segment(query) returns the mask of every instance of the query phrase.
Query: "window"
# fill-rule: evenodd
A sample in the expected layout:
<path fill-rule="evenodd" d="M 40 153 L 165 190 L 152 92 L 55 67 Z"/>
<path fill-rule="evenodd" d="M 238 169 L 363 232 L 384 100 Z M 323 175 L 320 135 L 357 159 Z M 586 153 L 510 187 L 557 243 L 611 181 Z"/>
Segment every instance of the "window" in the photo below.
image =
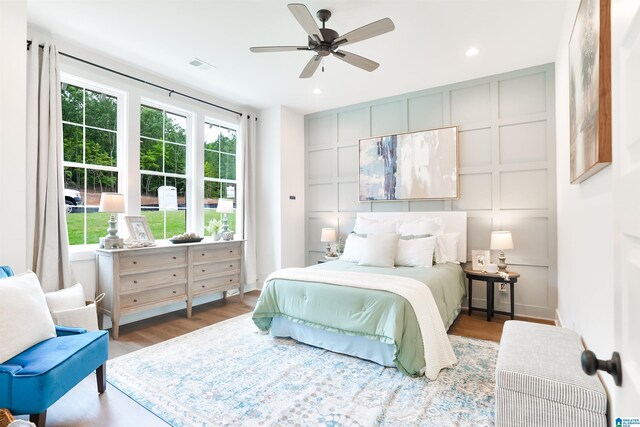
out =
<path fill-rule="evenodd" d="M 187 196 L 186 192 L 187 184 L 187 117 L 159 108 L 147 105 L 141 105 L 140 116 L 140 162 L 141 184 L 141 212 L 147 219 L 153 234 L 156 239 L 168 238 L 186 232 L 187 204 Z M 171 198 L 163 197 L 172 190 L 175 195 L 173 204 Z"/>
<path fill-rule="evenodd" d="M 98 212 L 101 192 L 118 192 L 118 101 L 116 96 L 79 85 L 62 83 L 62 116 L 63 122 L 65 202 L 67 206 L 67 222 L 69 241 L 70 245 L 99 243 L 99 238 L 105 236 L 109 214 Z"/>
<path fill-rule="evenodd" d="M 236 166 L 237 162 L 236 153 L 237 131 L 214 123 L 210 120 L 205 120 L 204 169 L 204 224 L 207 225 L 212 218 L 221 219 L 221 214 L 216 213 L 216 209 L 219 198 L 233 199 L 235 205 L 237 184 L 236 175 Z M 237 232 L 236 223 L 236 213 L 227 214 L 229 229 Z"/>

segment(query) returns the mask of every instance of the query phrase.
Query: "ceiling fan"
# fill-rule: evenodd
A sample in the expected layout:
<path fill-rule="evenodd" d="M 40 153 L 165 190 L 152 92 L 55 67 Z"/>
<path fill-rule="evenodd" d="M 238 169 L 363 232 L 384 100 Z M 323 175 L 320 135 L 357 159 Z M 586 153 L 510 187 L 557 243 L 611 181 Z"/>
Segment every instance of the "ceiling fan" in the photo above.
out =
<path fill-rule="evenodd" d="M 331 11 L 324 9 L 319 10 L 316 15 L 322 23 L 322 28 L 319 28 L 306 6 L 302 4 L 293 3 L 288 5 L 289 9 L 308 35 L 308 46 L 277 46 L 251 47 L 250 51 L 256 53 L 294 51 L 312 51 L 316 53 L 306 65 L 299 77 L 308 78 L 314 74 L 322 59 L 330 54 L 350 64 L 370 72 L 374 70 L 380 65 L 376 62 L 350 52 L 342 50 L 342 46 L 371 38 L 394 30 L 395 26 L 390 18 L 385 18 L 356 29 L 341 36 L 334 29 L 325 28 L 325 24 L 331 16 Z"/>

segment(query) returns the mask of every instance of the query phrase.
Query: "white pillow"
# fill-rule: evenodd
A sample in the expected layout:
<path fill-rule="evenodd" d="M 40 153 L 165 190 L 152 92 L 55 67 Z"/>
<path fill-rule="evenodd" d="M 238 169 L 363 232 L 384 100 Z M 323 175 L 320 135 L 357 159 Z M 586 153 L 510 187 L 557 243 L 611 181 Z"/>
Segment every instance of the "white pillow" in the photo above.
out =
<path fill-rule="evenodd" d="M 25 350 L 42 341 L 56 336 L 55 327 L 48 309 L 44 295 L 37 276 L 31 272 L 21 274 L 0 280 L 0 363 L 3 363 Z"/>
<path fill-rule="evenodd" d="M 78 283 L 71 287 L 53 292 L 45 293 L 46 301 L 50 312 L 54 312 L 73 309 L 80 308 L 85 306 L 85 296 L 82 284 Z"/>
<path fill-rule="evenodd" d="M 411 235 L 423 235 L 427 234 L 434 235 L 439 235 L 443 233 L 443 228 L 441 218 L 437 217 L 438 218 L 425 218 L 402 223 L 399 226 L 398 231 L 402 236 Z"/>
<path fill-rule="evenodd" d="M 362 234 L 391 233 L 396 233 L 397 223 L 395 220 L 383 221 L 373 220 L 365 218 L 359 217 L 356 219 L 356 223 L 353 230 L 355 233 Z"/>
<path fill-rule="evenodd" d="M 452 262 L 459 263 L 458 256 L 458 248 L 459 232 L 452 233 L 448 233 L 437 236 L 435 254 L 436 259 L 436 263 L 441 263 Z"/>
<path fill-rule="evenodd" d="M 366 238 L 357 235 L 351 232 L 346 239 L 344 248 L 343 253 L 340 257 L 340 261 L 352 262 L 356 263 L 360 261 L 364 247 Z"/>
<path fill-rule="evenodd" d="M 400 236 L 395 233 L 382 233 L 378 234 L 368 234 L 365 240 L 364 249 L 358 265 L 384 267 L 394 267 L 395 257 Z"/>
<path fill-rule="evenodd" d="M 395 266 L 421 267 L 432 267 L 434 252 L 436 244 L 436 236 L 435 236 L 410 239 L 400 239 L 398 243 L 395 259 Z"/>

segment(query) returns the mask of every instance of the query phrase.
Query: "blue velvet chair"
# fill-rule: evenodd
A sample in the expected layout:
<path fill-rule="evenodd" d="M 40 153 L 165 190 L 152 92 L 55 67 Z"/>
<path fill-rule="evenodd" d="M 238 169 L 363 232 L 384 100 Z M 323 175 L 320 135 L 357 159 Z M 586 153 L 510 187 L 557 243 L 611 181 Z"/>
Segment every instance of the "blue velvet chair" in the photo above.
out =
<path fill-rule="evenodd" d="M 63 327 L 56 326 L 57 337 L 48 339 L 33 346 L 0 365 L 0 408 L 6 408 L 15 414 L 30 414 L 30 420 L 40 427 L 45 425 L 47 409 L 60 398 L 92 372 L 96 371 L 97 379 L 98 393 L 103 393 L 106 388 L 106 361 L 108 357 L 108 331 L 88 332 L 84 329 Z M 11 268 L 0 266 L 0 279 L 13 275 Z"/>

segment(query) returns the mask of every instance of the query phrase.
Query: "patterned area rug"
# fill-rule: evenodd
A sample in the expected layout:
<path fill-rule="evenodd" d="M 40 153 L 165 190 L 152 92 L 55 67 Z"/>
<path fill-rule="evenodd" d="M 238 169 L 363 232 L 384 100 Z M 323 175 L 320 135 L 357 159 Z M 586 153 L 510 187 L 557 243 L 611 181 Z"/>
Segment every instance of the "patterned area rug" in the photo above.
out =
<path fill-rule="evenodd" d="M 108 382 L 173 426 L 229 426 L 288 425 L 364 426 L 380 425 L 397 426 L 492 426 L 494 422 L 494 375 L 498 343 L 455 336 L 449 336 L 459 362 L 455 368 L 443 370 L 435 381 L 405 376 L 395 369 L 382 367 L 374 363 L 301 344 L 289 339 L 275 339 L 268 335 L 260 334 L 247 314 L 117 358 L 108 363 Z"/>

